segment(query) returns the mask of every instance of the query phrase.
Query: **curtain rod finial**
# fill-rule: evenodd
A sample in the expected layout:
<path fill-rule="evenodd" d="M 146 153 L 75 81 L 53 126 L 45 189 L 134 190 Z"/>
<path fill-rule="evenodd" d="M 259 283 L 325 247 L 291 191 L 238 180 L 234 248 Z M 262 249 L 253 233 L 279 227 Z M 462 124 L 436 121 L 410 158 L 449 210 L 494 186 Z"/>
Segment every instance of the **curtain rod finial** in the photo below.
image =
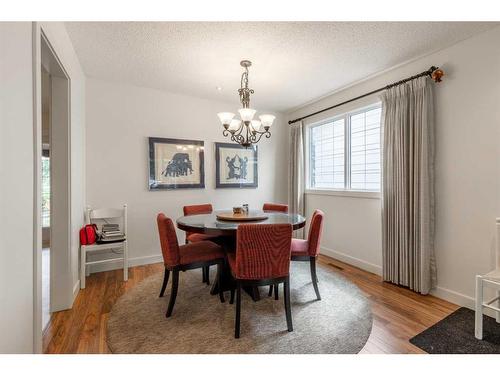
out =
<path fill-rule="evenodd" d="M 432 80 L 437 83 L 442 82 L 442 78 L 444 75 L 444 71 L 441 69 L 437 67 L 432 66 L 430 69 L 430 75 Z"/>

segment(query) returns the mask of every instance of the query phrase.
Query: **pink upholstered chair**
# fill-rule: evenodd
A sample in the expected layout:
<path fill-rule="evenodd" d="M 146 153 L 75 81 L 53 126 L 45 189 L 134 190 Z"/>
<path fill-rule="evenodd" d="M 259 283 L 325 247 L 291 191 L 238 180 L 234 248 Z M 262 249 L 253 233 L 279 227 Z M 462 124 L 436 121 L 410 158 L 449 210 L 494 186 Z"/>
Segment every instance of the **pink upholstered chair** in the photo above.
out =
<path fill-rule="evenodd" d="M 167 318 L 171 316 L 177 295 L 179 278 L 179 272 L 208 266 L 217 264 L 217 278 L 219 279 L 224 261 L 225 257 L 224 253 L 220 246 L 210 241 L 200 241 L 179 246 L 174 225 L 171 219 L 160 213 L 157 217 L 157 221 L 161 246 L 165 269 L 164 274 L 164 278 L 159 297 L 163 297 L 169 278 L 170 272 L 173 272 L 172 283 L 172 287 L 168 306 L 166 314 Z M 224 302 L 222 288 L 219 288 L 219 293 L 220 301 Z"/>
<path fill-rule="evenodd" d="M 231 272 L 236 281 L 236 305 L 235 338 L 240 338 L 241 289 L 244 285 L 254 287 L 284 283 L 284 298 L 287 326 L 289 332 L 293 331 L 290 301 L 289 271 L 292 228 L 291 224 L 270 224 L 266 225 L 246 224 L 238 226 L 237 233 L 236 253 L 228 253 L 228 260 Z M 235 291 L 234 287 L 231 291 L 231 299 L 230 304 L 234 302 Z"/>
<path fill-rule="evenodd" d="M 213 209 L 212 204 L 201 204 L 197 205 L 191 205 L 183 207 L 183 211 L 185 216 L 201 214 L 208 214 L 212 213 Z M 216 235 L 210 235 L 199 233 L 190 232 L 186 232 L 186 239 L 185 243 L 204 241 L 213 239 L 217 237 Z M 210 284 L 209 275 L 209 267 L 204 267 L 206 268 L 202 268 L 202 282 L 206 282 L 208 286 Z"/>
<path fill-rule="evenodd" d="M 272 211 L 279 212 L 288 213 L 288 205 L 271 203 L 264 203 L 263 207 L 263 211 Z"/>
<path fill-rule="evenodd" d="M 307 240 L 299 239 L 292 239 L 291 246 L 291 261 L 308 261 L 310 265 L 311 276 L 314 289 L 318 300 L 321 300 L 318 285 L 318 280 L 316 272 L 316 260 L 319 254 L 324 214 L 322 211 L 318 209 L 314 211 L 309 228 L 309 232 Z M 269 296 L 271 296 L 274 287 L 275 299 L 278 299 L 278 286 L 271 285 L 269 291 Z"/>

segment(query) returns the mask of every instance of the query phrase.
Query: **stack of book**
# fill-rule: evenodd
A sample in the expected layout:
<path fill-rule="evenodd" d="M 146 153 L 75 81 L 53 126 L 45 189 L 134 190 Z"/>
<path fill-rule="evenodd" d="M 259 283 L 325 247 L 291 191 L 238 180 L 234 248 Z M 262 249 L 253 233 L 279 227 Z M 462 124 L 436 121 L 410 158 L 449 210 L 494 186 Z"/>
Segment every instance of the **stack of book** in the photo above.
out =
<path fill-rule="evenodd" d="M 100 235 L 100 242 L 116 242 L 125 240 L 125 236 L 123 232 L 119 229 L 119 224 L 103 224 L 102 229 Z"/>

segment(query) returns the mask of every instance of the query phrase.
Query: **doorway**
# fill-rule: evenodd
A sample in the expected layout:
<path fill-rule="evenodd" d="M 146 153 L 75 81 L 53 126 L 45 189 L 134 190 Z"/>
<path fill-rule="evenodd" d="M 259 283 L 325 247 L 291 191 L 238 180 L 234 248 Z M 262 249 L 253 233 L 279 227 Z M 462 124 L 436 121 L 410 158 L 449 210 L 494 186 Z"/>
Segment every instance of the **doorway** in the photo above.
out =
<path fill-rule="evenodd" d="M 50 123 L 51 91 L 50 74 L 42 65 L 41 74 L 42 112 L 42 144 L 41 167 L 41 212 L 42 216 L 41 220 L 42 226 L 42 327 L 45 329 L 50 319 L 50 210 L 50 204 L 51 192 L 50 185 L 51 181 L 50 176 Z"/>
<path fill-rule="evenodd" d="M 40 76 L 41 116 L 39 148 L 39 168 L 40 184 L 37 192 L 41 215 L 40 223 L 41 235 L 41 311 L 42 332 L 50 324 L 50 313 L 70 308 L 72 303 L 72 289 L 70 260 L 71 242 L 70 187 L 70 79 L 56 55 L 48 40 L 42 32 L 40 36 L 40 61 L 39 70 Z"/>

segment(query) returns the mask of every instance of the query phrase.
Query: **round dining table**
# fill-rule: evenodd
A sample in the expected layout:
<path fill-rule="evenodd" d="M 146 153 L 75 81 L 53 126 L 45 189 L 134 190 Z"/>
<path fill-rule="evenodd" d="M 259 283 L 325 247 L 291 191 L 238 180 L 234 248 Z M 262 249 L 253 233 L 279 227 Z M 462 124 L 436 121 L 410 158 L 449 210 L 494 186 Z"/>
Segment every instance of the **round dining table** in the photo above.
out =
<path fill-rule="evenodd" d="M 267 224 L 291 224 L 294 231 L 304 227 L 306 223 L 306 219 L 301 215 L 293 213 L 287 213 L 271 211 L 254 210 L 250 210 L 247 215 L 250 219 L 255 218 L 257 220 L 247 220 L 243 221 L 231 220 L 222 220 L 218 218 L 232 214 L 232 210 L 216 210 L 208 214 L 198 214 L 179 217 L 176 222 L 179 229 L 192 233 L 198 233 L 219 236 L 211 240 L 221 246 L 227 252 L 232 252 L 236 251 L 236 235 L 239 224 L 254 224 L 258 225 Z M 228 265 L 225 265 L 221 277 L 221 286 L 215 281 L 212 287 L 211 294 L 217 294 L 220 286 L 226 291 L 231 289 L 234 284 Z M 250 290 L 246 290 L 251 296 L 256 301 L 260 299 L 258 288 Z"/>

